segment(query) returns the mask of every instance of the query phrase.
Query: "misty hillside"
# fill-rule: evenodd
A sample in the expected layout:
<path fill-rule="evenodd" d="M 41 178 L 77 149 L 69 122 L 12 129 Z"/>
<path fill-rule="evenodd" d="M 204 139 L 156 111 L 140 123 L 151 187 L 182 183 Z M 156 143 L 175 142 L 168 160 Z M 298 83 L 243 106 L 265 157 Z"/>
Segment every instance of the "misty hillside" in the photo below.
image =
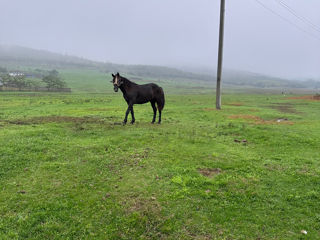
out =
<path fill-rule="evenodd" d="M 66 66 L 71 67 L 69 66 L 78 67 L 90 67 L 96 65 L 95 62 L 87 60 L 82 58 L 60 54 L 55 53 L 43 50 L 39 50 L 18 46 L 12 46 L 0 45 L 0 63 L 3 65 L 16 65 L 20 64 L 24 66 L 52 67 L 62 67 Z"/>
<path fill-rule="evenodd" d="M 108 63 L 93 61 L 78 57 L 55 53 L 43 50 L 39 50 L 17 46 L 8 46 L 0 45 L 0 66 L 10 69 L 17 69 L 25 67 L 34 68 L 55 69 L 65 69 L 76 68 L 97 70 L 101 72 L 118 72 L 142 78 L 165 79 L 180 81 L 186 80 L 197 81 L 215 81 L 215 76 L 211 75 L 191 72 L 168 67 L 143 65 L 127 65 Z M 262 88 L 316 88 L 320 87 L 320 83 L 313 81 L 300 82 L 296 81 L 291 81 L 283 79 L 254 73 L 232 70 L 224 70 L 223 75 L 223 85 L 228 86 L 241 87 L 246 86 Z"/>

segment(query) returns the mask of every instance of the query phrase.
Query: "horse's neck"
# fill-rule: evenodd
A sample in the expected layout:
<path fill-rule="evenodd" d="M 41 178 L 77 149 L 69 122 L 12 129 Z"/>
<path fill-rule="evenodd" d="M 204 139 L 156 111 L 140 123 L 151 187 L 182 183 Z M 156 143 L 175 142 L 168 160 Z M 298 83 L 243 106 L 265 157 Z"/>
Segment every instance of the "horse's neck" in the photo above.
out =
<path fill-rule="evenodd" d="M 125 78 L 123 78 L 123 83 L 120 87 L 120 90 L 124 93 L 122 94 L 126 94 L 132 85 L 135 85 L 135 83 L 134 83 L 129 80 Z"/>

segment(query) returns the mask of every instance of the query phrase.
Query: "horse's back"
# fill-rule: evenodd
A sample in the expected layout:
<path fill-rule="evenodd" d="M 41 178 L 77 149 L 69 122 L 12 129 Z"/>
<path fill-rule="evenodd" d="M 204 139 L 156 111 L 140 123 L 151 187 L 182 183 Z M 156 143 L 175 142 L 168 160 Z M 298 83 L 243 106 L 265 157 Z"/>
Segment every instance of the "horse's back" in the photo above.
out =
<path fill-rule="evenodd" d="M 135 96 L 135 103 L 139 104 L 143 104 L 148 102 L 152 100 L 153 98 L 154 92 L 152 84 L 146 84 L 138 85 L 138 84 L 133 87 L 136 89 L 136 90 L 134 94 Z"/>
<path fill-rule="evenodd" d="M 146 84 L 138 85 L 139 87 L 140 92 L 144 94 L 145 95 L 146 95 L 150 98 L 152 98 L 158 94 L 160 94 L 162 90 L 163 91 L 161 87 L 160 88 L 157 84 L 151 83 Z"/>

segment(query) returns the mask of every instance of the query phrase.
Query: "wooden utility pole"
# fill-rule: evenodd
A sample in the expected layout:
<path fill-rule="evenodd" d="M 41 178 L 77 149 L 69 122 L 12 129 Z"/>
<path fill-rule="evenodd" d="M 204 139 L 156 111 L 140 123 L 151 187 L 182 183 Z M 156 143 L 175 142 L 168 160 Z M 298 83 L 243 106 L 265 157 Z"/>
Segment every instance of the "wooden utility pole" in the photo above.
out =
<path fill-rule="evenodd" d="M 221 108 L 221 78 L 222 72 L 223 52 L 223 48 L 224 28 L 224 24 L 225 4 L 225 0 L 221 0 L 220 13 L 220 18 L 219 37 L 219 43 L 218 58 L 217 77 L 216 96 L 216 109 L 220 110 Z"/>

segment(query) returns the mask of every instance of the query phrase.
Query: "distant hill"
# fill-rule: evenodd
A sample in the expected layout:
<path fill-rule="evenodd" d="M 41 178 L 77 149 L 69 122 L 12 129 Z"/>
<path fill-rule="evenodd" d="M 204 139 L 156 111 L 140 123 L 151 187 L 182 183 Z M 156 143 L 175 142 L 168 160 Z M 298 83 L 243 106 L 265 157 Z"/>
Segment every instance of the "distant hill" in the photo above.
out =
<path fill-rule="evenodd" d="M 223 72 L 224 82 L 224 83 L 229 84 L 235 86 L 250 86 L 260 88 L 302 88 L 306 87 L 304 83 L 296 81 L 292 81 L 280 78 L 268 76 L 260 74 L 242 71 L 231 70 L 227 70 Z"/>
<path fill-rule="evenodd" d="M 27 66 L 46 67 L 82 67 L 92 67 L 98 64 L 92 61 L 77 57 L 60 54 L 47 51 L 43 50 L 39 50 L 18 46 L 14 46 L 0 45 L 0 64 L 5 65 L 13 65 L 11 66 L 19 65 Z"/>
<path fill-rule="evenodd" d="M 0 45 L 0 67 L 14 68 L 23 67 L 35 68 L 54 69 L 52 68 L 61 69 L 76 68 L 97 70 L 104 72 L 119 72 L 142 78 L 167 79 L 177 81 L 189 80 L 194 81 L 215 81 L 215 76 L 207 73 L 203 74 L 190 71 L 185 71 L 170 67 L 141 65 L 127 65 L 108 63 L 99 62 L 77 57 L 55 53 L 43 50 L 39 50 L 18 46 L 8 46 Z M 318 81 L 308 81 L 304 82 L 294 81 L 253 73 L 233 70 L 224 70 L 223 75 L 223 84 L 227 86 L 239 87 L 243 87 L 247 86 L 261 88 L 313 88 L 320 87 Z"/>
<path fill-rule="evenodd" d="M 42 50 L 38 50 L 19 46 L 6 46 L 0 45 L 0 66 L 23 66 L 43 68 L 80 68 L 95 69 L 107 72 L 124 72 L 128 74 L 142 77 L 161 78 L 182 78 L 208 81 L 212 80 L 212 77 L 207 75 L 196 74 L 172 68 L 160 66 L 138 65 L 127 65 L 108 63 L 97 62 L 78 57 L 65 55 Z"/>

